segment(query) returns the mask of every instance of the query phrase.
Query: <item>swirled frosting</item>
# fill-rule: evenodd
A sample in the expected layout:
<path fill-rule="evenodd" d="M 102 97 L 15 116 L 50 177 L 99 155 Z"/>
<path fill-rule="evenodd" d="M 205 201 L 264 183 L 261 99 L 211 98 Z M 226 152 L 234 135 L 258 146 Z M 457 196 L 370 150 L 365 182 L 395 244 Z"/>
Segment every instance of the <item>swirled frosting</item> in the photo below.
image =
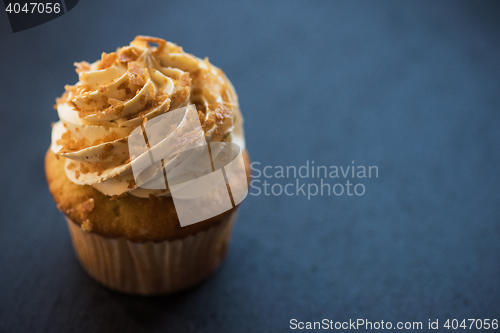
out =
<path fill-rule="evenodd" d="M 66 85 L 64 94 L 56 100 L 56 107 L 60 121 L 53 125 L 51 150 L 65 160 L 65 171 L 68 178 L 74 183 L 80 185 L 90 185 L 106 195 L 113 196 L 127 193 L 141 197 L 147 197 L 151 194 L 158 196 L 169 195 L 168 190 L 148 190 L 137 187 L 134 180 L 128 148 L 128 138 L 133 130 L 148 120 L 175 109 L 194 104 L 207 142 L 234 142 L 243 150 L 245 145 L 242 124 L 243 120 L 240 112 L 236 93 L 231 83 L 220 69 L 210 64 L 207 58 L 203 60 L 184 52 L 181 47 L 158 38 L 138 36 L 128 45 L 108 54 L 103 53 L 101 59 L 91 64 L 86 62 L 74 63 L 80 80 L 74 85 Z"/>

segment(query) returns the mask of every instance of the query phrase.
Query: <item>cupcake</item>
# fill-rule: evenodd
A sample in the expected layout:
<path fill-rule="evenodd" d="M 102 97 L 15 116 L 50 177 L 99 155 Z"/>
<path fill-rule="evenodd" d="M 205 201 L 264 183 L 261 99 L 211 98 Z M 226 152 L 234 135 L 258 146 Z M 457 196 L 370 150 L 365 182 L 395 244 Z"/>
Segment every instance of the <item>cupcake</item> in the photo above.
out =
<path fill-rule="evenodd" d="M 108 54 L 102 53 L 101 59 L 93 63 L 74 63 L 80 80 L 74 85 L 67 85 L 62 96 L 55 100 L 59 121 L 53 125 L 51 145 L 45 156 L 45 170 L 50 192 L 66 220 L 77 257 L 85 271 L 98 282 L 112 289 L 126 293 L 146 295 L 171 293 L 192 287 L 210 276 L 221 264 L 225 256 L 238 208 L 248 191 L 249 165 L 237 96 L 231 83 L 220 69 L 210 64 L 207 58 L 203 60 L 184 52 L 181 47 L 159 38 L 138 36 L 128 45 Z"/>

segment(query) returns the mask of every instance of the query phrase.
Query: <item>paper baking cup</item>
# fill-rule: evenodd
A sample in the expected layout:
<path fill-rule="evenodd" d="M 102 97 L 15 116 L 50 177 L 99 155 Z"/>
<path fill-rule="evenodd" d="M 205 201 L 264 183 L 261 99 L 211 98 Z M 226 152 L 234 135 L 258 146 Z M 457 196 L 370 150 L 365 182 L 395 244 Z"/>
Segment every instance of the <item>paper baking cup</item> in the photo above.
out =
<path fill-rule="evenodd" d="M 134 294 L 146 295 L 171 293 L 192 287 L 207 278 L 219 267 L 225 256 L 233 224 L 237 214 L 236 209 L 222 223 L 207 230 L 199 232 L 182 239 L 172 241 L 135 243 L 122 238 L 108 238 L 83 230 L 70 219 L 66 217 L 67 222 L 76 254 L 81 264 L 90 276 L 105 286 L 117 291 Z"/>

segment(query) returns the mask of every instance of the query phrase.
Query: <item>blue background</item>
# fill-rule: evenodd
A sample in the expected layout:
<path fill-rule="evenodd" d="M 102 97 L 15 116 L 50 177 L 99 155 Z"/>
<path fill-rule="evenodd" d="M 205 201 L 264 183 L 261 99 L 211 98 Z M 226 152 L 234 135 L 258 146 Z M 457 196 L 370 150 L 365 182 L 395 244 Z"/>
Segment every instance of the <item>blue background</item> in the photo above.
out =
<path fill-rule="evenodd" d="M 431 1 L 271 1 L 239 2 L 131 1 L 103 2 L 83 0 L 70 12 L 41 26 L 14 34 L 10 30 L 6 13 L 0 14 L 1 167 L 0 252 L 0 332 L 276 332 L 289 330 L 289 319 L 304 321 L 366 319 L 373 321 L 421 321 L 436 320 L 478 318 L 500 319 L 500 6 L 494 1 L 457 2 Z M 74 256 L 67 228 L 47 189 L 42 160 L 50 141 L 51 122 L 57 121 L 53 100 L 62 94 L 64 85 L 77 82 L 73 61 L 92 61 L 130 42 L 138 34 L 154 35 L 178 43 L 188 52 L 205 57 L 224 70 L 237 89 L 245 119 L 247 144 L 252 160 L 267 165 L 302 165 L 314 159 L 316 165 L 377 165 L 380 177 L 363 180 L 367 192 L 362 196 L 317 196 L 308 200 L 302 196 L 248 196 L 241 210 L 226 263 L 217 274 L 195 289 L 172 296 L 148 298 L 121 295 L 101 287 L 85 274 Z"/>

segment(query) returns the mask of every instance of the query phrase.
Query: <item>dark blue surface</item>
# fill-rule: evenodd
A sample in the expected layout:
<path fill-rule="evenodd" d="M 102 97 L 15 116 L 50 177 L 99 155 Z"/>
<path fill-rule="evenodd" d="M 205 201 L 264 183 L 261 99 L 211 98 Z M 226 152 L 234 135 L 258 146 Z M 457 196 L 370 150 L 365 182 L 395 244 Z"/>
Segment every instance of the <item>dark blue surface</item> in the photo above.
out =
<path fill-rule="evenodd" d="M 249 3 L 237 2 L 116 2 L 112 4 L 86 0 L 62 17 L 30 30 L 12 34 L 5 14 L 0 13 L 2 129 L 1 139 L 0 328 L 1 332 L 287 332 L 292 317 L 302 321 L 365 319 L 373 321 L 419 321 L 473 318 L 500 319 L 500 7 L 494 1 L 474 2 L 262 1 Z M 50 124 L 58 118 L 52 106 L 65 85 L 77 81 L 73 61 L 91 61 L 130 42 L 136 34 L 147 34 L 172 40 L 199 57 L 207 56 L 225 71 L 237 89 L 245 119 L 247 143 L 252 160 L 267 165 L 302 165 L 313 159 L 317 165 L 377 165 L 380 177 L 365 180 L 366 194 L 360 197 L 249 196 L 242 207 L 227 261 L 217 274 L 198 288 L 171 297 L 141 298 L 117 294 L 99 286 L 84 273 L 74 256 L 66 226 L 47 189 L 43 171 L 43 155 L 50 142 Z"/>

